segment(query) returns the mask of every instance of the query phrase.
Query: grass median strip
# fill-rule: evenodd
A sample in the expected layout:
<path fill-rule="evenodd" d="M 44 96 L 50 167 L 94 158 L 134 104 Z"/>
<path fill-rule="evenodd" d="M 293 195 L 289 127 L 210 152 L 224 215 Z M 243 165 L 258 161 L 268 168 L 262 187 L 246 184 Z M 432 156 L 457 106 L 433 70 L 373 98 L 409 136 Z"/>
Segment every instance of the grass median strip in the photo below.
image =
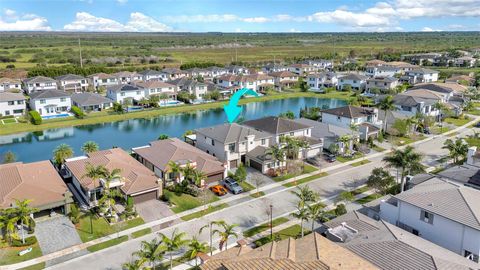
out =
<path fill-rule="evenodd" d="M 306 183 L 322 177 L 324 177 L 328 175 L 328 173 L 324 172 L 311 176 L 288 183 L 287 183 L 282 186 L 289 188 L 287 187 L 291 187 Z"/>
<path fill-rule="evenodd" d="M 243 236 L 246 237 L 251 237 L 256 235 L 270 228 L 270 223 L 268 222 L 252 228 L 243 232 Z M 273 226 L 274 227 L 287 222 L 289 221 L 289 219 L 285 217 L 281 217 L 276 219 L 275 218 L 272 222 Z"/>
<path fill-rule="evenodd" d="M 367 164 L 371 162 L 370 160 L 363 160 L 361 161 L 360 161 L 350 164 L 351 166 L 356 167 L 361 166 Z"/>
<path fill-rule="evenodd" d="M 243 182 L 239 182 L 239 185 L 243 188 L 244 192 L 248 192 L 254 189 L 255 189 L 255 187 L 249 183 L 245 181 L 241 181 Z"/>
<path fill-rule="evenodd" d="M 87 248 L 87 250 L 91 252 L 95 252 L 103 249 L 117 245 L 128 240 L 128 236 L 126 235 L 106 241 L 98 244 L 93 245 Z"/>
<path fill-rule="evenodd" d="M 228 207 L 228 205 L 227 203 L 223 203 L 215 206 L 210 206 L 205 210 L 201 210 L 181 217 L 182 220 L 186 221 L 201 217 L 205 215 L 209 214 L 222 209 Z"/>
<path fill-rule="evenodd" d="M 377 193 L 374 193 L 359 199 L 355 201 L 355 203 L 362 204 L 362 205 L 366 203 L 370 202 L 380 197 L 381 195 Z"/>
<path fill-rule="evenodd" d="M 134 232 L 131 234 L 133 238 L 137 238 L 148 234 L 152 232 L 152 229 L 150 228 L 147 228 Z"/>
<path fill-rule="evenodd" d="M 264 196 L 265 194 L 265 192 L 261 191 L 259 192 L 254 193 L 249 195 L 254 198 L 258 198 Z"/>
<path fill-rule="evenodd" d="M 46 265 L 46 263 L 44 262 L 36 264 L 23 268 L 18 269 L 20 270 L 38 270 L 45 269 Z"/>
<path fill-rule="evenodd" d="M 301 232 L 301 226 L 297 224 L 282 230 L 275 233 L 273 233 L 273 238 L 277 241 L 283 240 L 292 237 L 292 238 L 296 238 L 300 236 Z M 264 245 L 272 241 L 273 240 L 269 237 L 271 236 L 267 236 L 257 240 L 254 242 L 257 247 Z M 310 231 L 305 229 L 304 230 L 304 235 L 306 235 L 310 233 Z"/>

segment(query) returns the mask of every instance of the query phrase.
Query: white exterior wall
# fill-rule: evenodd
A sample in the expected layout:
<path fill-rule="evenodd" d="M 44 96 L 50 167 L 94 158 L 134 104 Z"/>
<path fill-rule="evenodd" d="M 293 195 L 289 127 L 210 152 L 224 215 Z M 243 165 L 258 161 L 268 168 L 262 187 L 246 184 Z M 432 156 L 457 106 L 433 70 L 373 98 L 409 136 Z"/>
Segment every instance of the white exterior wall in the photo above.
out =
<path fill-rule="evenodd" d="M 30 109 L 38 111 L 41 116 L 45 116 L 54 115 L 58 113 L 59 112 L 68 112 L 71 108 L 71 98 L 69 97 L 62 97 L 62 98 L 36 99 L 31 99 L 30 102 Z M 56 105 L 56 109 L 52 112 L 52 108 L 47 108 L 51 111 L 49 112 L 48 113 L 46 106 Z M 41 102 L 44 101 L 44 103 Z"/>
<path fill-rule="evenodd" d="M 15 101 L 11 101 L 10 103 L 14 104 L 10 104 L 8 103 L 10 102 L 0 102 L 0 114 L 3 116 L 11 115 L 15 116 L 19 116 L 23 114 L 26 110 L 26 104 L 25 100 L 17 100 Z M 22 112 L 14 112 L 18 110 L 22 110 Z"/>
<path fill-rule="evenodd" d="M 339 117 L 335 115 L 332 114 L 322 113 L 322 123 L 332 124 L 333 125 L 343 127 L 349 129 L 351 124 L 353 124 L 353 120 L 351 118 L 343 117 Z"/>
<path fill-rule="evenodd" d="M 95 76 L 96 77 L 89 78 L 91 84 L 96 88 L 101 87 L 99 86 L 103 86 L 105 87 L 118 84 L 118 82 L 117 78 L 99 79 L 99 78 Z"/>
<path fill-rule="evenodd" d="M 53 90 L 57 90 L 57 86 L 56 82 L 51 82 L 45 83 L 41 82 L 43 83 L 31 83 L 25 84 L 25 85 L 24 89 L 27 94 L 29 94 L 36 91 Z"/>
<path fill-rule="evenodd" d="M 340 78 L 338 82 L 339 89 L 343 89 L 344 85 L 349 85 L 354 89 L 364 89 L 366 84 L 366 81 L 364 80 L 349 80 Z"/>
<path fill-rule="evenodd" d="M 60 89 L 64 90 L 68 89 L 72 89 L 73 90 L 70 85 L 70 88 L 65 88 L 65 85 L 72 84 L 81 84 L 74 90 L 79 91 L 85 90 L 88 88 L 88 84 L 87 79 L 79 79 L 77 80 L 61 80 L 57 81 L 57 83 Z"/>
<path fill-rule="evenodd" d="M 111 90 L 107 91 L 107 97 L 119 103 L 123 103 L 125 99 L 131 98 L 137 101 L 140 100 L 145 97 L 145 90 L 139 89 L 140 90 L 130 91 L 122 91 L 118 92 L 112 91 Z"/>
<path fill-rule="evenodd" d="M 22 87 L 21 88 L 21 83 L 2 83 L 4 84 L 0 84 L 0 92 L 1 92 L 11 89 L 21 89 Z"/>

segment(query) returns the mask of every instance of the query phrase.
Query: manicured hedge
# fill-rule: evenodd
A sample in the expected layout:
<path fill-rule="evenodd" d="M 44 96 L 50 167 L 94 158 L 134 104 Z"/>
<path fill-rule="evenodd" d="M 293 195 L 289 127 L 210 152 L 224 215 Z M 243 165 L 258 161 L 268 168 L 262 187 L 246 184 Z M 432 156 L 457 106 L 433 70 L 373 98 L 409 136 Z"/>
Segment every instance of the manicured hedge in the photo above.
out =
<path fill-rule="evenodd" d="M 78 107 L 76 106 L 72 106 L 71 109 L 71 111 L 75 116 L 76 117 L 80 119 L 83 119 L 85 115 L 83 111 Z"/>
<path fill-rule="evenodd" d="M 31 121 L 34 125 L 38 125 L 42 124 L 42 119 L 40 115 L 37 111 L 33 110 L 34 111 L 30 111 L 29 113 L 31 120 Z"/>
<path fill-rule="evenodd" d="M 37 240 L 35 236 L 32 236 L 25 238 L 25 245 L 22 241 L 22 239 L 12 239 L 12 246 L 17 247 L 29 246 L 37 243 Z"/>

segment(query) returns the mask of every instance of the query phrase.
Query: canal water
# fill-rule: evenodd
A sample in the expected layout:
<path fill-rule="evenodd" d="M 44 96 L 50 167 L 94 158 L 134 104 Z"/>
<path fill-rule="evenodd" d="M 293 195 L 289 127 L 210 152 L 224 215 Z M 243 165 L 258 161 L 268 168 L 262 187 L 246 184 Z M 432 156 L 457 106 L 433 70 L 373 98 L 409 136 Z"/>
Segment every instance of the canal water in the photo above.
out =
<path fill-rule="evenodd" d="M 160 134 L 166 134 L 171 137 L 180 137 L 187 130 L 217 125 L 227 121 L 223 109 L 212 109 L 201 111 L 194 111 L 187 113 L 164 115 L 148 119 L 132 119 L 116 122 L 79 126 L 45 130 L 40 132 L 29 132 L 0 136 L 0 154 L 10 151 L 14 152 L 19 161 L 28 162 L 51 159 L 53 150 L 60 144 L 64 143 L 70 145 L 74 150 L 74 155 L 82 155 L 80 148 L 84 142 L 91 140 L 99 144 L 101 149 L 106 149 L 116 146 L 127 150 L 131 148 L 145 145 L 149 142 L 157 139 Z M 269 116 L 276 116 L 281 113 L 290 110 L 298 116 L 301 108 L 308 107 L 333 108 L 346 105 L 344 100 L 311 98 L 302 97 L 244 104 L 241 118 L 248 120 Z"/>

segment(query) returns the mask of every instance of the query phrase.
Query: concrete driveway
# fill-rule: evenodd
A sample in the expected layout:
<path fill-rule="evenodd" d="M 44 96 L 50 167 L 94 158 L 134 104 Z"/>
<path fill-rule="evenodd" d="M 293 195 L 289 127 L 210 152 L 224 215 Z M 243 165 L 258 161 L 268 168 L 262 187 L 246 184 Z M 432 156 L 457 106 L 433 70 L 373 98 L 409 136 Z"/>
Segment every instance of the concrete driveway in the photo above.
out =
<path fill-rule="evenodd" d="M 261 182 L 259 186 L 260 187 L 274 183 L 276 182 L 271 178 L 268 176 L 263 174 L 259 171 L 253 168 L 249 167 L 247 167 L 247 173 L 246 180 L 247 182 L 255 187 L 256 187 L 254 179 L 258 177 L 259 178 Z"/>
<path fill-rule="evenodd" d="M 170 216 L 174 214 L 166 203 L 159 200 L 148 200 L 150 201 L 143 202 L 135 205 L 136 210 L 145 222 L 150 222 L 156 220 L 161 219 L 165 217 Z"/>

